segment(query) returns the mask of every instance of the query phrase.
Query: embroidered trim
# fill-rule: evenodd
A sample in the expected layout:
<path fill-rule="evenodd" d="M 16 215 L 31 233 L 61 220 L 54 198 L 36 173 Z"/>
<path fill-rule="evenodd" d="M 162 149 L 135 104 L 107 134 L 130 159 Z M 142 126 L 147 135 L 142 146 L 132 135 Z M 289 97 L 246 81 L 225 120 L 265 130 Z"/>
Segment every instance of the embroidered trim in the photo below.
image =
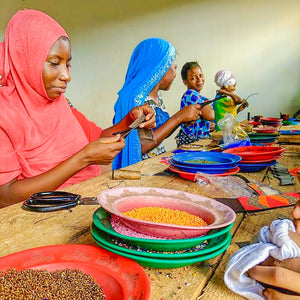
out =
<path fill-rule="evenodd" d="M 160 68 L 140 87 L 138 94 L 135 98 L 134 100 L 137 106 L 142 105 L 142 102 L 148 94 L 149 93 L 148 88 L 153 86 L 153 84 L 158 82 L 164 75 L 170 67 L 172 64 L 174 60 L 176 55 L 176 51 L 173 45 L 170 45 L 170 47 L 167 52 L 165 57 L 162 61 Z"/>

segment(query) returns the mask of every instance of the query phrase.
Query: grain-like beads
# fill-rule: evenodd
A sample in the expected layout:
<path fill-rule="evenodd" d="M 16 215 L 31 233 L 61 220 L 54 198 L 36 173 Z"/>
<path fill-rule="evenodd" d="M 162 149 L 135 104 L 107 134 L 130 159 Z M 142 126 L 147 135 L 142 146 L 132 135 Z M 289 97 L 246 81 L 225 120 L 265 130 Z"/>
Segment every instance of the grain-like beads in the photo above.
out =
<path fill-rule="evenodd" d="M 60 300 L 58 299 L 72 300 L 76 299 L 81 300 L 91 299 L 96 300 L 104 300 L 105 298 L 102 289 L 94 279 L 92 276 L 85 274 L 79 270 L 72 270 L 68 269 L 64 270 L 60 270 L 53 272 L 49 272 L 45 270 L 22 270 L 10 269 L 4 272 L 0 270 L 0 300 L 48 300 Z"/>
<path fill-rule="evenodd" d="M 170 224 L 184 226 L 190 226 L 194 227 L 207 226 L 207 224 L 202 218 L 184 211 L 175 209 L 171 209 L 162 207 L 158 207 L 152 206 L 154 207 L 139 207 L 123 213 L 125 216 L 141 220 L 153 222 L 157 223 Z"/>

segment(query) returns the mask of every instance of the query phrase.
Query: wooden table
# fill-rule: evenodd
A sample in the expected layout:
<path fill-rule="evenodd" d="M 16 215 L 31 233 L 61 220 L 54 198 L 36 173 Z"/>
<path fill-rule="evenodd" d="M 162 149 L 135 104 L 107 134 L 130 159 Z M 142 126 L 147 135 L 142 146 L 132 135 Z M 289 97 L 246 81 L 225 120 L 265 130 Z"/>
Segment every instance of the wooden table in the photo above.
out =
<path fill-rule="evenodd" d="M 159 300 L 176 299 L 180 300 L 199 299 L 243 299 L 227 289 L 223 282 L 224 269 L 231 254 L 239 249 L 235 242 L 250 240 L 253 234 L 259 230 L 262 226 L 268 224 L 280 214 L 290 216 L 292 207 L 256 213 L 246 214 L 239 213 L 232 231 L 233 241 L 226 252 L 211 260 L 180 268 L 172 269 L 153 269 L 145 267 L 151 283 L 151 300 Z M 78 206 L 69 211 L 68 210 L 48 213 L 36 213 L 23 210 L 19 203 L 0 210 L 0 256 L 31 248 L 49 245 L 62 244 L 88 244 L 95 245 L 90 233 L 90 227 L 92 223 L 92 215 L 99 206 L 95 205 Z M 140 180 L 130 180 L 116 181 L 111 179 L 111 174 L 106 174 L 69 187 L 64 190 L 85 196 L 95 196 L 105 189 L 124 186 L 149 186 L 181 190 L 211 197 L 219 197 L 223 195 L 208 194 L 194 182 L 184 180 L 174 173 L 163 176 L 152 175 L 164 170 L 167 166 L 160 163 L 161 157 L 171 153 L 167 153 L 158 157 L 143 161 L 127 168 L 133 170 L 139 170 L 144 174 Z M 265 177 L 273 187 L 285 192 L 290 191 L 300 191 L 298 182 L 295 178 L 295 185 L 282 187 L 278 187 L 278 180 L 270 176 L 265 176 L 265 171 L 245 174 L 248 178 L 258 180 Z M 292 146 L 279 161 L 288 168 L 299 167 L 299 149 Z"/>
<path fill-rule="evenodd" d="M 294 135 L 290 134 L 288 135 L 280 135 L 278 138 L 278 143 L 283 144 L 296 144 L 300 145 L 300 135 Z M 300 125 L 288 125 L 284 126 L 281 126 L 280 130 L 286 130 L 284 131 L 291 130 L 300 130 Z"/>

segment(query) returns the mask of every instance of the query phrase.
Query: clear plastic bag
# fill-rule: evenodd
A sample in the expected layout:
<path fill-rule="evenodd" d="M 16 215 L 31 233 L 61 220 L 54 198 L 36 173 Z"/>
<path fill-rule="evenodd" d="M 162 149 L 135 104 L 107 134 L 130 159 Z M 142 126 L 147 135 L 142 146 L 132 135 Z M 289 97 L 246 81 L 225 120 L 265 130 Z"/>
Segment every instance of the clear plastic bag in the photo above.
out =
<path fill-rule="evenodd" d="M 236 176 L 227 176 L 221 177 L 210 174 L 203 173 L 198 171 L 195 178 L 197 183 L 205 194 L 206 196 L 216 198 L 227 198 L 250 197 L 256 194 L 247 184 L 244 180 Z"/>
<path fill-rule="evenodd" d="M 250 140 L 246 132 L 245 132 L 237 121 L 232 114 L 228 113 L 226 113 L 224 117 L 218 121 L 218 126 L 221 128 L 223 137 L 223 144 L 220 145 L 221 148 L 224 149 L 242 146 L 246 146 L 251 145 Z"/>

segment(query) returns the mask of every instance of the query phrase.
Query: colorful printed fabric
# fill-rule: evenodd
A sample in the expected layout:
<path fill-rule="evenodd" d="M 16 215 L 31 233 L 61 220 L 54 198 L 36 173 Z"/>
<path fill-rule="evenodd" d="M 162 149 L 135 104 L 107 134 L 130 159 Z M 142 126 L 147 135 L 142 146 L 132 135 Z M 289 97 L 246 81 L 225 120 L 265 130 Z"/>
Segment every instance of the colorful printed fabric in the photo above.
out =
<path fill-rule="evenodd" d="M 213 103 L 213 107 L 215 112 L 215 119 L 214 121 L 216 125 L 216 131 L 220 131 L 221 129 L 218 125 L 218 121 L 221 119 L 223 119 L 226 113 L 230 113 L 231 114 L 236 118 L 237 114 L 237 107 L 234 103 L 233 99 L 230 97 L 225 97 L 218 93 L 217 92 L 216 99 L 222 98 L 224 99 L 216 101 Z"/>
<path fill-rule="evenodd" d="M 155 110 L 156 116 L 156 125 L 155 129 L 159 127 L 165 123 L 170 117 L 163 102 L 162 98 L 160 93 L 158 94 L 159 104 L 157 104 L 150 96 L 146 96 L 145 103 L 149 105 Z M 165 147 L 162 143 L 147 153 L 145 153 L 142 157 L 143 160 L 146 159 L 159 155 L 167 151 Z"/>
<path fill-rule="evenodd" d="M 152 90 L 162 78 L 168 70 L 175 59 L 176 51 L 173 45 L 166 41 L 158 38 L 150 38 L 140 42 L 133 52 L 128 67 L 124 85 L 118 93 L 119 97 L 114 106 L 115 115 L 113 120 L 114 124 L 119 123 L 133 107 L 139 106 L 144 104 L 146 98 Z M 142 156 L 141 143 L 136 129 L 126 137 L 126 145 L 113 161 L 112 169 L 118 169 L 138 162 L 142 160 Z"/>
<path fill-rule="evenodd" d="M 191 124 L 182 124 L 181 129 L 176 137 L 177 146 L 178 146 L 192 142 L 202 139 L 210 137 L 210 122 L 206 120 L 199 118 L 195 123 Z M 182 97 L 181 102 L 180 108 L 182 109 L 186 106 L 190 105 L 199 104 L 209 100 L 209 99 L 203 96 L 197 91 L 192 89 L 188 89 Z"/>
<path fill-rule="evenodd" d="M 248 197 L 238 197 L 238 199 L 240 203 L 243 207 L 245 211 L 257 211 L 275 208 L 295 205 L 300 199 L 300 194 L 295 192 L 290 192 L 292 193 L 287 193 L 271 195 L 263 195 Z"/>

